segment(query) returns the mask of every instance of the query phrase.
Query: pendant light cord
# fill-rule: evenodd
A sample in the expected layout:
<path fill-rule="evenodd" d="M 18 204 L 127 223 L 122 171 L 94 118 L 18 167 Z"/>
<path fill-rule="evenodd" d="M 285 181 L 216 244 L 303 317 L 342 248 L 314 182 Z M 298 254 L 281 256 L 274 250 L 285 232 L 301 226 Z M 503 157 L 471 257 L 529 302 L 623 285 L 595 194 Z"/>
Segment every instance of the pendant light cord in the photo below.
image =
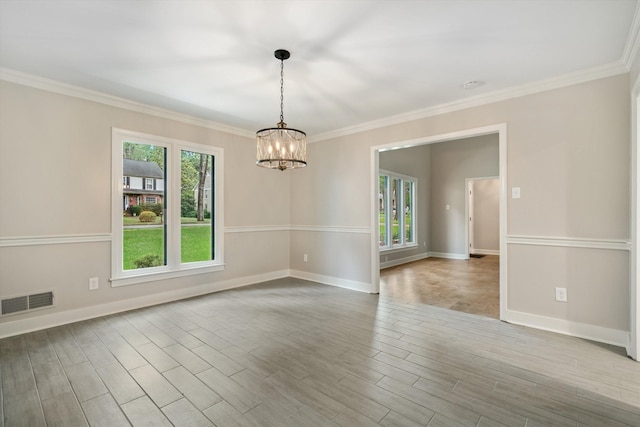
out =
<path fill-rule="evenodd" d="M 283 80 L 284 73 L 283 72 L 283 67 L 284 61 L 285 60 L 281 59 L 281 69 L 280 90 L 281 94 L 280 99 L 280 111 L 281 109 L 280 116 L 280 122 L 284 124 L 283 115 L 283 102 L 284 104 L 283 97 L 283 91 L 284 87 Z"/>

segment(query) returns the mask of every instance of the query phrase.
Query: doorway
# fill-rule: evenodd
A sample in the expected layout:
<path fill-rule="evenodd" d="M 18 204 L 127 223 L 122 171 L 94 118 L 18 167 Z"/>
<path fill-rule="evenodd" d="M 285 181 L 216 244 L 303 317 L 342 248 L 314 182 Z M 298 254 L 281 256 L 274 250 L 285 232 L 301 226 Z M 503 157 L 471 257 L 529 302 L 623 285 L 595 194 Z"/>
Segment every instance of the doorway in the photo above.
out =
<path fill-rule="evenodd" d="M 465 185 L 466 191 L 465 215 L 467 226 L 465 234 L 465 243 L 467 259 L 474 257 L 480 258 L 487 255 L 499 255 L 499 223 L 500 191 L 499 177 L 479 177 L 466 179 Z"/>
<path fill-rule="evenodd" d="M 370 187 L 372 192 L 371 203 L 371 274 L 374 293 L 380 293 L 380 253 L 379 246 L 380 238 L 378 206 L 377 206 L 379 187 L 379 157 L 380 151 L 401 148 L 407 148 L 424 145 L 494 134 L 498 136 L 499 166 L 499 249 L 498 269 L 499 273 L 499 318 L 504 319 L 506 314 L 507 286 L 506 267 L 507 263 L 506 250 L 506 179 L 507 161 L 506 152 L 507 146 L 506 125 L 505 123 L 428 137 L 390 143 L 378 146 L 371 147 L 371 162 Z M 465 258 L 464 252 L 460 258 Z"/>

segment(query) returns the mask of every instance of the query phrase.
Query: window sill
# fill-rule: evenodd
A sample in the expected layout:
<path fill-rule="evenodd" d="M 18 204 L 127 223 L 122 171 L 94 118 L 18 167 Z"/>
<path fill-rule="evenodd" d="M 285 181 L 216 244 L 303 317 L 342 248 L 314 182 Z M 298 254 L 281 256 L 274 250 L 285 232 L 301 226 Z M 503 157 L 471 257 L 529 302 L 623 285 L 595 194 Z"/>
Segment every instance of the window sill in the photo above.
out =
<path fill-rule="evenodd" d="M 156 272 L 118 278 L 110 278 L 111 288 L 116 287 L 125 286 L 177 278 L 220 271 L 224 270 L 225 264 L 219 264 L 202 267 L 185 267 L 181 270 L 171 271 Z"/>
<path fill-rule="evenodd" d="M 411 244 L 399 246 L 396 246 L 380 248 L 379 252 L 382 253 L 387 253 L 400 252 L 402 251 L 414 249 L 419 247 L 419 245 L 415 243 Z"/>

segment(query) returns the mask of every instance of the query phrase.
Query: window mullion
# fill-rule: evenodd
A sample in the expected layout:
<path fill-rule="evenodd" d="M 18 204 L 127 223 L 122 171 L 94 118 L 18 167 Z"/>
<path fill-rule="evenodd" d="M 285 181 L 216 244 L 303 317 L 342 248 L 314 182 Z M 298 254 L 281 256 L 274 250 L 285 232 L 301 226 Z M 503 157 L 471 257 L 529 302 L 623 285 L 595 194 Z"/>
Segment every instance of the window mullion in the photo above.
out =
<path fill-rule="evenodd" d="M 416 201 L 417 181 L 412 181 L 411 190 L 411 200 L 410 213 L 411 217 L 410 221 L 411 225 L 411 242 L 417 245 L 416 222 L 416 212 L 417 206 L 415 202 Z"/>
<path fill-rule="evenodd" d="M 392 224 L 393 224 L 392 211 L 392 197 L 391 195 L 392 181 L 390 177 L 387 177 L 386 184 L 386 201 L 385 199 L 386 207 L 386 211 L 385 220 L 386 224 L 387 244 L 388 247 L 392 247 L 393 243 L 392 239 L 393 235 Z"/>
<path fill-rule="evenodd" d="M 169 160 L 167 163 L 167 177 L 168 181 L 166 203 L 166 221 L 168 229 L 167 238 L 167 248 L 168 264 L 171 270 L 175 270 L 179 269 L 180 263 L 180 253 L 181 249 L 180 242 L 180 223 L 181 219 L 180 206 L 180 147 L 173 145 L 169 151 Z"/>
<path fill-rule="evenodd" d="M 399 229 L 399 244 L 403 246 L 406 242 L 405 230 L 406 226 L 405 215 L 405 187 L 406 183 L 404 179 L 400 179 L 399 182 L 400 183 L 399 188 L 399 211 L 398 215 Z"/>

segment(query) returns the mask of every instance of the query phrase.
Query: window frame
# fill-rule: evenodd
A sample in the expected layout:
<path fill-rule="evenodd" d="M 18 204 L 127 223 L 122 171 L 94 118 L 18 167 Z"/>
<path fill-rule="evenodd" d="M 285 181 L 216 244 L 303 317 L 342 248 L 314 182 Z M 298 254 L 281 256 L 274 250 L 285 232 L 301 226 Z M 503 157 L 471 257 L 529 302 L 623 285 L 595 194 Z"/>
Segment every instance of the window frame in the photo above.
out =
<path fill-rule="evenodd" d="M 224 214 L 223 202 L 224 198 L 224 152 L 223 148 L 120 129 L 112 127 L 112 191 L 111 286 L 115 287 L 224 270 Z M 166 239 L 165 243 L 166 257 L 166 265 L 155 267 L 127 270 L 123 270 L 123 226 L 122 203 L 124 193 L 122 184 L 123 170 L 123 142 L 146 144 L 165 148 L 165 197 L 163 202 L 166 207 Z M 181 178 L 181 154 L 182 150 L 212 155 L 215 163 L 213 170 L 212 227 L 213 239 L 212 260 L 185 263 L 181 263 Z"/>
<path fill-rule="evenodd" d="M 378 183 L 381 176 L 386 176 L 386 201 L 383 197 L 383 201 L 386 213 L 385 217 L 386 245 L 378 247 L 380 252 L 386 252 L 404 249 L 410 249 L 418 247 L 417 238 L 418 219 L 417 210 L 418 179 L 414 177 L 409 176 L 386 170 L 380 169 L 378 176 Z M 402 220 L 398 222 L 398 229 L 399 243 L 393 243 L 393 227 L 391 214 L 393 210 L 392 201 L 392 188 L 394 180 L 398 180 L 401 182 L 397 197 L 398 203 L 397 209 L 401 216 Z M 412 241 L 407 244 L 406 233 L 406 222 L 404 221 L 405 201 L 405 182 L 412 182 L 412 187 L 411 198 L 413 206 L 410 208 L 411 216 L 411 233 Z"/>

